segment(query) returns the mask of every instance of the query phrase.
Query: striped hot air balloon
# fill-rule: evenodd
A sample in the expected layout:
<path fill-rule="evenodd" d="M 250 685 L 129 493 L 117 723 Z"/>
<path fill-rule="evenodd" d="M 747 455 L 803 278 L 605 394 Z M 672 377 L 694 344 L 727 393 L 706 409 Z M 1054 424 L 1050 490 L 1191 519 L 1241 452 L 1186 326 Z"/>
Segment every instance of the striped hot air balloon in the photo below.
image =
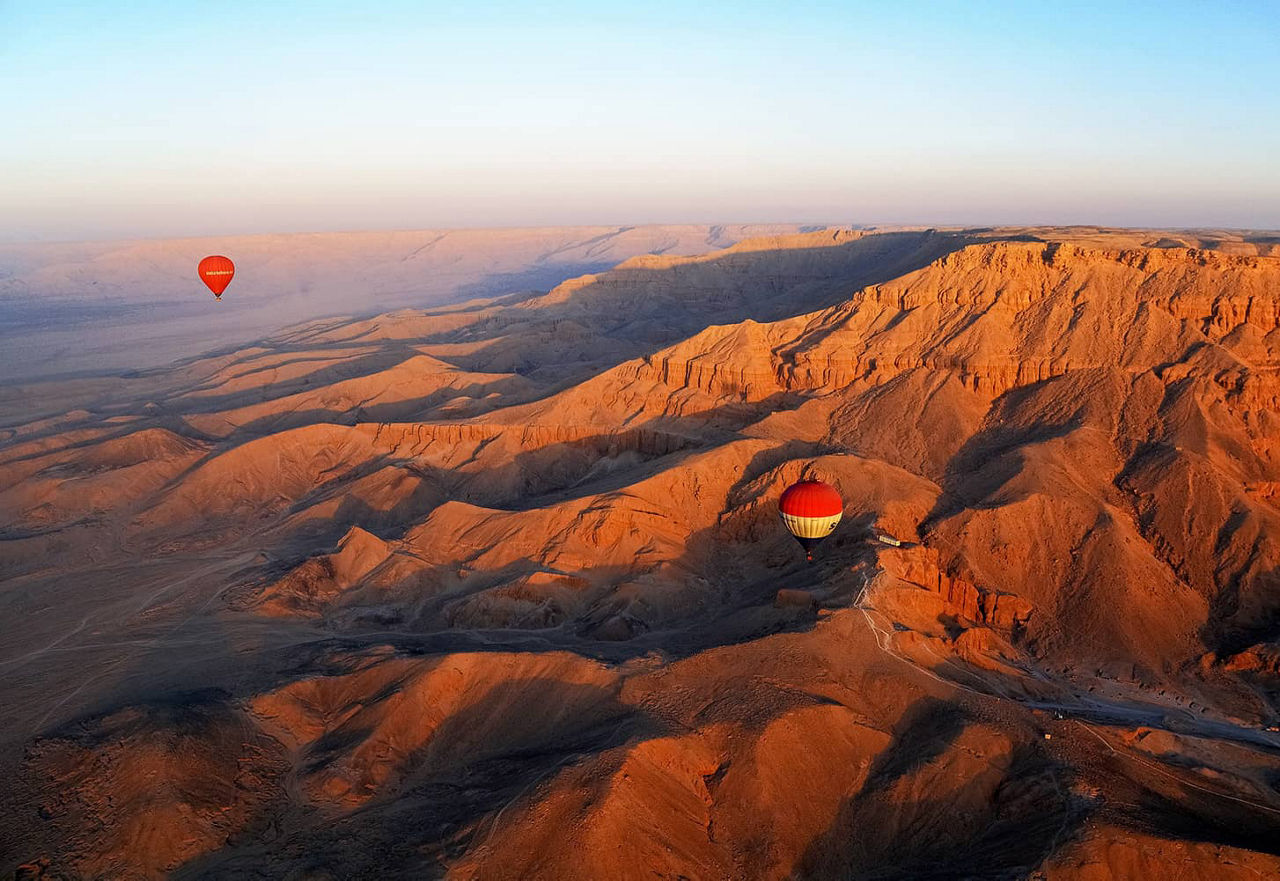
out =
<path fill-rule="evenodd" d="M 815 545 L 832 533 L 842 516 L 843 502 L 835 488 L 823 482 L 815 480 L 804 480 L 791 486 L 782 494 L 779 505 L 781 516 L 786 527 L 805 550 L 807 559 L 812 562 L 812 550 Z"/>
<path fill-rule="evenodd" d="M 201 260 L 198 266 L 198 275 L 214 294 L 218 300 L 226 288 L 230 283 L 234 275 L 235 269 L 233 262 L 227 257 L 219 255 L 210 255 Z"/>

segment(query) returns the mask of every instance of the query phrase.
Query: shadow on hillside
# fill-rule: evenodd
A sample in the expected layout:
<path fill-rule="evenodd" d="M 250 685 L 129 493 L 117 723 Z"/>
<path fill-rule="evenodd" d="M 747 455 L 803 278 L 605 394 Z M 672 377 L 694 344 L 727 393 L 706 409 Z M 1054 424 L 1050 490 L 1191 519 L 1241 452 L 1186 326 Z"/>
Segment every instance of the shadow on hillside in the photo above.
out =
<path fill-rule="evenodd" d="M 414 345 L 445 343 L 480 344 L 471 356 L 451 355 L 449 359 L 463 369 L 485 369 L 485 344 L 540 327 L 550 333 L 567 318 L 591 332 L 583 341 L 519 352 L 520 366 L 531 373 L 550 370 L 553 379 L 517 393 L 510 390 L 467 409 L 470 415 L 538 399 L 611 368 L 627 358 L 653 351 L 714 324 L 785 318 L 841 302 L 864 285 L 888 281 L 981 239 L 967 234 L 920 231 L 869 235 L 826 247 L 740 251 L 660 268 L 633 267 L 604 275 L 566 293 L 540 297 L 514 296 L 496 314 L 485 309 L 462 326 L 417 338 L 358 342 L 367 352 L 348 362 L 321 365 L 306 374 L 242 393 L 218 394 L 212 377 L 161 392 L 153 384 L 164 379 L 165 371 L 142 371 L 135 398 L 123 393 L 78 424 L 104 426 L 106 418 L 142 417 L 109 432 L 109 438 L 156 425 L 203 441 L 209 439 L 186 423 L 183 416 L 276 400 L 341 381 L 377 374 L 415 355 Z M 305 425 L 309 420 L 344 423 L 422 418 L 472 389 L 431 394 L 420 400 L 349 410 L 317 409 L 260 417 L 214 445 L 205 461 L 265 433 Z M 292 342 L 286 332 L 261 342 L 262 358 L 297 357 L 352 348 L 352 340 L 327 338 L 344 327 L 336 320 L 308 330 Z M 272 369 L 269 365 L 253 366 L 256 356 L 234 361 L 250 371 Z M 198 365 L 207 355 L 172 364 L 170 371 Z M 215 393 L 201 398 L 182 397 L 184 391 L 206 388 Z M 33 433 L 32 439 L 66 430 L 64 426 Z M 225 356 L 242 350 L 222 349 Z"/>
<path fill-rule="evenodd" d="M 616 342 L 636 344 L 648 354 L 714 325 L 737 323 L 749 319 L 761 322 L 775 321 L 835 305 L 865 286 L 889 281 L 980 240 L 965 233 L 942 233 L 930 231 L 872 234 L 827 247 L 743 250 L 665 267 L 629 266 L 605 273 L 577 287 L 526 300 L 511 309 L 444 335 L 427 338 L 424 342 L 483 341 L 549 321 L 571 319 Z"/>
<path fill-rule="evenodd" d="M 423 396 L 379 403 L 363 403 L 347 409 L 316 407 L 303 410 L 289 410 L 262 416 L 237 426 L 221 441 L 222 451 L 238 443 L 293 429 L 315 424 L 355 425 L 359 423 L 425 421 L 434 418 L 461 421 L 492 409 L 492 405 L 485 404 L 481 399 L 492 394 L 501 395 L 510 388 L 512 397 L 519 397 L 524 385 L 517 378 L 508 377 L 489 382 L 472 382 L 465 385 L 441 387 Z M 465 401 L 473 402 L 463 413 L 456 413 L 453 409 L 443 410 L 447 406 L 452 408 Z"/>
<path fill-rule="evenodd" d="M 1247 567 L 1231 578 L 1211 599 L 1209 613 L 1200 631 L 1200 639 L 1223 660 L 1259 643 L 1273 642 L 1280 638 L 1280 570 L 1272 569 L 1251 574 Z M 1243 527 L 1247 514 L 1238 510 L 1223 526 L 1218 541 L 1224 541 Z"/>
<path fill-rule="evenodd" d="M 923 267 L 945 255 L 982 240 L 973 234 L 927 231 L 876 233 L 831 246 L 733 252 L 664 267 L 633 266 L 604 273 L 576 288 L 540 296 L 517 295 L 494 301 L 471 321 L 433 333 L 397 339 L 351 339 L 338 335 L 347 322 L 335 321 L 323 328 L 281 332 L 246 346 L 225 348 L 174 363 L 168 370 L 191 367 L 204 360 L 231 355 L 252 347 L 266 350 L 252 357 L 275 358 L 282 354 L 319 353 L 361 346 L 371 349 L 355 363 L 331 365 L 247 395 L 255 404 L 335 381 L 378 372 L 412 355 L 412 346 L 465 343 L 474 346 L 569 319 L 589 329 L 596 336 L 585 343 L 608 342 L 618 354 L 599 360 L 595 346 L 587 353 L 593 373 L 601 372 L 630 357 L 652 352 L 718 324 L 779 320 L 840 303 L 862 287 L 885 282 Z M 557 363 L 581 364 L 584 353 L 570 342 L 562 351 L 527 353 L 529 371 Z M 200 410 L 247 403 L 237 394 L 198 400 Z M 481 370 L 487 367 L 482 356 L 455 355 L 450 360 L 462 369 Z M 450 314 L 448 308 L 411 313 L 427 316 Z M 144 374 L 155 377 L 164 371 L 148 370 Z"/>
<path fill-rule="evenodd" d="M 110 432 L 114 437 L 157 424 L 183 434 L 196 435 L 181 416 L 268 402 L 341 381 L 374 375 L 412 357 L 420 345 L 464 344 L 473 354 L 451 354 L 446 360 L 465 370 L 485 370 L 493 356 L 509 363 L 513 357 L 507 349 L 486 355 L 486 344 L 539 330 L 554 335 L 556 323 L 567 319 L 589 331 L 586 338 L 524 350 L 516 338 L 520 370 L 532 375 L 550 372 L 556 379 L 514 401 L 494 400 L 493 407 L 526 402 L 558 391 L 567 382 L 581 382 L 628 359 L 653 352 L 715 324 L 778 320 L 840 303 L 865 285 L 881 283 L 922 267 L 947 254 L 983 240 L 980 235 L 929 231 L 872 234 L 827 247 L 737 251 L 662 268 L 632 267 L 600 276 L 571 291 L 533 297 L 517 295 L 494 301 L 498 312 L 485 308 L 460 326 L 409 338 L 353 340 L 338 336 L 348 320 L 309 323 L 291 337 L 286 331 L 244 346 L 228 347 L 120 378 L 120 388 L 103 397 L 80 422 L 34 431 L 23 440 L 39 439 L 75 427 L 104 426 L 106 418 L 141 417 Z M 253 366 L 254 360 L 335 352 L 355 347 L 368 350 L 353 360 L 321 365 L 305 374 L 247 391 L 192 398 L 183 396 L 196 389 L 216 390 L 213 365 L 203 380 L 189 378 L 191 368 L 250 349 L 263 350 L 230 362 L 251 371 L 272 369 L 272 365 Z M 251 437 L 248 431 L 220 444 L 215 454 Z M 316 418 L 349 418 L 331 411 L 315 411 Z M 183 382 L 165 382 L 174 371 L 187 371 Z M 444 316 L 448 308 L 414 314 Z"/>
<path fill-rule="evenodd" d="M 417 353 L 405 346 L 384 346 L 367 354 L 351 357 L 334 356 L 337 361 L 299 376 L 235 392 L 215 394 L 219 386 L 207 383 L 189 390 L 183 389 L 164 399 L 163 405 L 168 412 L 184 415 L 234 409 L 320 389 L 329 385 L 386 371 L 412 358 Z M 236 372 L 236 380 L 314 360 L 299 349 L 297 358 L 280 361 L 273 359 L 267 364 Z"/>
<path fill-rule="evenodd" d="M 997 398 L 984 420 L 984 427 L 967 439 L 947 463 L 940 484 L 942 492 L 920 527 L 926 531 L 938 523 L 966 509 L 981 509 L 989 506 L 987 499 L 1023 470 L 1024 464 L 1019 457 L 1019 451 L 1024 447 L 1067 436 L 1087 424 L 1077 416 L 1063 422 L 1020 422 L 1014 418 L 1021 406 L 1052 383 L 1060 382 L 1063 377 L 1054 377 L 1014 388 Z"/>
<path fill-rule="evenodd" d="M 454 296 L 457 301 L 497 298 L 509 302 L 526 298 L 532 292 L 545 291 L 572 278 L 608 271 L 615 264 L 610 261 L 590 261 L 572 264 L 538 265 L 523 271 L 491 274 L 480 281 L 462 285 L 455 289 Z"/>
<path fill-rule="evenodd" d="M 953 791 L 930 798 L 927 793 L 933 781 L 925 769 L 931 761 L 947 762 L 947 753 L 970 722 L 957 706 L 931 698 L 922 698 L 895 726 L 892 742 L 878 758 L 859 793 L 844 804 L 828 831 L 811 843 L 802 860 L 800 878 L 948 879 L 1023 877 L 1073 837 L 1086 815 L 1073 805 L 1060 779 L 1066 775 L 1036 742 L 1014 746 L 1010 764 L 1000 780 L 974 778 Z M 893 791 L 901 780 L 907 791 Z"/>
<path fill-rule="evenodd" d="M 535 572 L 554 572 L 547 562 L 531 559 L 490 572 L 473 572 L 460 582 L 456 574 L 461 559 L 441 560 L 399 588 L 358 599 L 356 605 L 336 605 L 323 624 L 333 640 L 353 646 L 387 643 L 414 653 L 460 650 L 568 650 L 600 659 L 624 660 L 656 650 L 674 658 L 784 630 L 808 629 L 817 621 L 817 608 L 777 607 L 774 596 L 781 587 L 822 588 L 823 580 L 868 555 L 857 522 L 827 543 L 818 565 L 806 566 L 799 548 L 777 526 L 772 509 L 759 508 L 748 518 L 700 529 L 687 537 L 678 556 L 653 559 L 641 569 L 624 561 L 568 573 L 592 584 L 590 607 L 570 606 L 552 616 L 557 626 L 529 629 L 517 626 L 477 632 L 455 629 L 445 607 Z M 495 516 L 514 515 L 520 511 L 628 494 L 627 488 L 666 472 L 676 472 L 706 449 L 673 418 L 660 431 L 644 428 L 551 444 L 520 454 L 504 467 L 482 471 L 470 486 L 456 472 L 381 455 L 339 474 L 256 530 L 234 540 L 242 546 L 271 551 L 270 561 L 258 567 L 255 581 L 264 585 L 312 557 L 333 552 L 342 536 L 355 525 L 391 542 L 424 523 L 433 509 L 451 498 L 494 510 Z M 833 452 L 821 444 L 793 442 L 756 451 L 729 492 L 730 509 L 747 505 L 753 481 L 789 460 Z M 391 467 L 419 481 L 389 509 L 374 506 L 349 490 L 353 484 Z M 692 618 L 672 617 L 662 596 L 671 591 L 697 594 L 699 610 Z M 221 529 L 220 523 L 207 523 L 200 531 Z M 721 443 L 735 438 L 731 431 L 716 438 Z M 762 546 L 755 533 L 768 538 Z"/>
<path fill-rule="evenodd" d="M 661 728 L 646 715 L 608 698 L 614 715 L 574 725 L 572 720 L 522 745 L 460 755 L 455 762 L 432 766 L 428 759 L 410 771 L 400 790 L 322 821 L 299 804 L 282 820 L 282 836 L 272 844 L 271 863 L 281 868 L 281 877 L 313 872 L 342 877 L 440 877 L 446 865 L 471 847 L 486 844 L 501 821 L 508 820 L 537 795 L 540 786 L 552 783 L 558 774 L 592 762 L 607 775 L 624 759 L 621 752 L 599 765 L 599 758 L 625 745 L 661 735 Z M 498 694 L 448 718 L 435 738 L 471 745 L 478 728 L 505 714 L 514 728 L 537 724 L 539 714 L 515 714 L 515 707 Z M 181 868 L 175 878 L 224 878 L 263 869 L 262 852 L 251 842 L 237 843 Z M 543 696 L 556 700 L 575 689 L 589 699 L 597 688 L 542 681 L 554 691 Z M 538 680 L 511 681 L 509 689 L 539 688 Z"/>

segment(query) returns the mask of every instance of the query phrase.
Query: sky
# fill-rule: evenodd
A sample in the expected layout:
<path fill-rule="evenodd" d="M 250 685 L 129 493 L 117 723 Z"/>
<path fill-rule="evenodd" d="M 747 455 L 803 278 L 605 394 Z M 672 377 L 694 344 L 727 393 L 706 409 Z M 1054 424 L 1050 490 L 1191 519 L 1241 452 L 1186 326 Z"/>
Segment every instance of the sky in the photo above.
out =
<path fill-rule="evenodd" d="M 886 224 L 1084 223 L 1131 226 L 1280 228 L 1280 16 L 1275 2 L 838 2 L 571 3 L 287 2 L 81 2 L 0 0 L 0 241 L 30 241 L 405 228 L 769 221 Z"/>

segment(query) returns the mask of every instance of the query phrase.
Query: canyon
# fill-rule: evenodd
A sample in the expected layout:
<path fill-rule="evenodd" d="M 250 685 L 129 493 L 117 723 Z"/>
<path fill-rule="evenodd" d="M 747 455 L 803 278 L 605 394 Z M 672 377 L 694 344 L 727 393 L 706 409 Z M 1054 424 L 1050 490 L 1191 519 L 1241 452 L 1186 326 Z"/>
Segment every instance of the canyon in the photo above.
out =
<path fill-rule="evenodd" d="M 532 271 L 508 264 L 485 289 L 431 288 L 431 268 L 398 267 L 384 286 L 443 303 L 370 294 L 379 312 L 310 318 L 254 341 L 125 372 L 29 377 L 0 395 L 0 682 L 7 719 L 0 740 L 0 870 L 25 878 L 823 878 L 1256 879 L 1280 870 L 1280 234 L 1067 228 L 746 228 L 641 234 L 624 254 L 572 237 L 575 257 L 552 271 L 540 237 Z M 845 499 L 844 519 L 809 564 L 778 521 L 777 500 L 787 485 L 809 476 L 833 484 Z M 408 234 L 366 249 L 442 248 L 449 240 Z M 357 266 L 334 289 L 354 298 L 363 275 Z"/>

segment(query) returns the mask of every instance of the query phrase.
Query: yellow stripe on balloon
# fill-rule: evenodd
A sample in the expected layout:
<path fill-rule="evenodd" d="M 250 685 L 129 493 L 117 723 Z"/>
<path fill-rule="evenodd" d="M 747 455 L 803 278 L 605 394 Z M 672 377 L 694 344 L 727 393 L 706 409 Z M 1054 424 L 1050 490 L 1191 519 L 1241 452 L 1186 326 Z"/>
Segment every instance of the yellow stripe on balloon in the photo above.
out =
<path fill-rule="evenodd" d="M 815 539 L 824 538 L 832 532 L 840 520 L 842 515 L 838 513 L 827 517 L 799 517 L 785 514 L 781 515 L 784 522 L 790 532 L 798 538 Z"/>

